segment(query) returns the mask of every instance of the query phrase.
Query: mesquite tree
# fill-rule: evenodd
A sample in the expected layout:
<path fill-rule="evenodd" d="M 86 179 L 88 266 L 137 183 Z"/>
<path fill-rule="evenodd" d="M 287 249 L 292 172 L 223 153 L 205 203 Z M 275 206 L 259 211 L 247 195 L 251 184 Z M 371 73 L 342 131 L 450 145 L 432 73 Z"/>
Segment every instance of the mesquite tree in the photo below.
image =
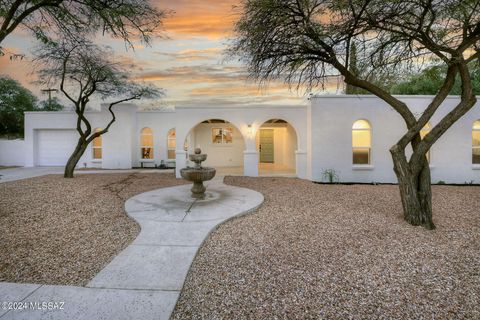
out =
<path fill-rule="evenodd" d="M 64 178 L 73 178 L 73 172 L 79 160 L 84 153 L 88 145 L 96 138 L 108 132 L 109 129 L 116 119 L 113 107 L 123 102 L 145 98 L 152 98 L 157 97 L 162 93 L 157 88 L 140 84 L 129 80 L 126 72 L 121 65 L 111 61 L 112 52 L 108 50 L 89 43 L 49 43 L 38 49 L 37 60 L 44 67 L 38 71 L 41 80 L 49 84 L 59 83 L 60 90 L 73 105 L 77 116 L 76 129 L 79 134 L 79 138 L 76 146 L 66 165 L 64 173 Z M 91 99 L 96 97 L 102 99 L 107 102 L 111 118 L 104 128 L 97 131 L 93 130 L 86 113 L 88 104 Z"/>
<path fill-rule="evenodd" d="M 100 31 L 107 33 L 116 38 L 121 38 L 130 44 L 131 40 L 138 37 L 148 44 L 152 36 L 161 28 L 161 21 L 166 12 L 158 9 L 151 5 L 150 1 L 140 0 L 17 0 L 1 0 L 0 5 L 0 44 L 10 34 L 19 27 L 31 31 L 36 38 L 45 41 L 49 39 L 56 38 L 60 35 L 64 38 L 76 39 Z"/>
<path fill-rule="evenodd" d="M 238 56 L 247 64 L 251 76 L 262 81 L 278 78 L 284 79 L 289 84 L 305 84 L 312 87 L 322 83 L 327 75 L 340 74 L 347 84 L 363 89 L 383 100 L 401 115 L 406 125 L 406 132 L 390 149 L 399 186 L 405 220 L 413 225 L 422 225 L 429 229 L 435 228 L 432 218 L 431 189 L 430 171 L 426 155 L 431 146 L 459 119 L 475 105 L 477 99 L 473 93 L 469 69 L 470 63 L 480 60 L 480 0 L 474 0 L 321 0 L 243 0 L 242 14 L 235 27 L 236 36 L 229 50 L 229 55 Z M 401 73 L 410 68 L 420 68 L 433 63 L 446 65 L 447 71 L 441 87 L 420 116 L 416 117 L 407 104 L 369 80 L 372 74 L 392 75 Z M 419 132 L 432 117 L 448 96 L 458 76 L 461 83 L 461 93 L 458 104 L 434 126 L 422 140 Z M 356 46 L 356 67 L 362 70 L 362 74 L 351 72 L 349 55 L 352 42 Z M 414 151 L 408 158 L 406 149 L 409 145 Z"/>

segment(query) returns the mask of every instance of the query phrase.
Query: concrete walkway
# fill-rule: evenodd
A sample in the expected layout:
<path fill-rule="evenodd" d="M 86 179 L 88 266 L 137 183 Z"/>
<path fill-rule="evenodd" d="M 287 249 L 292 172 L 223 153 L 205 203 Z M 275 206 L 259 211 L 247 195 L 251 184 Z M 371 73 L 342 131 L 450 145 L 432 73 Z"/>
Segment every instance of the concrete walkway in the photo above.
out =
<path fill-rule="evenodd" d="M 263 195 L 252 190 L 224 185 L 222 178 L 207 183 L 207 196 L 205 200 L 194 201 L 190 196 L 190 185 L 186 185 L 160 189 L 138 195 L 128 200 L 125 205 L 127 213 L 141 225 L 141 232 L 131 245 L 123 251 L 109 264 L 85 287 L 0 283 L 0 303 L 4 301 L 9 302 L 21 301 L 29 303 L 56 302 L 64 302 L 62 310 L 42 310 L 29 308 L 25 310 L 3 310 L 0 304 L 0 319 L 125 319 L 168 319 L 174 308 L 191 264 L 202 242 L 218 225 L 227 220 L 256 209 L 263 201 Z"/>

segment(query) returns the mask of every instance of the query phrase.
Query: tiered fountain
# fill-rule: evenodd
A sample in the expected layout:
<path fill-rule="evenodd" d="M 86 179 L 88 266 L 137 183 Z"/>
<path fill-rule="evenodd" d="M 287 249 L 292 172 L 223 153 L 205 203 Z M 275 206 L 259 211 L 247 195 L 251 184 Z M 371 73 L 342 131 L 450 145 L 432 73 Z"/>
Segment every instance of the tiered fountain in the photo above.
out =
<path fill-rule="evenodd" d="M 213 179 L 216 173 L 216 169 L 209 167 L 202 167 L 201 162 L 205 161 L 207 157 L 207 154 L 201 154 L 201 149 L 196 147 L 194 154 L 190 154 L 189 157 L 190 161 L 194 162 L 196 164 L 192 169 L 191 167 L 183 168 L 180 171 L 181 175 L 185 180 L 193 182 L 193 186 L 191 189 L 192 197 L 198 199 L 205 199 L 205 194 L 206 188 L 203 184 L 203 182 Z"/>

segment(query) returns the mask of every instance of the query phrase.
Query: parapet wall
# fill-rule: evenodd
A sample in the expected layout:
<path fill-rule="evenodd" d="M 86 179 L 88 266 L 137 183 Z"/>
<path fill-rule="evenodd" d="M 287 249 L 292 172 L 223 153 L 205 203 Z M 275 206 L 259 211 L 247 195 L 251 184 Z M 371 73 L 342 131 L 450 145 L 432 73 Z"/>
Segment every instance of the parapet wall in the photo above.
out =
<path fill-rule="evenodd" d="M 15 140 L 5 140 L 1 139 L 0 142 L 0 166 L 25 166 L 25 145 L 24 140 L 19 139 Z"/>

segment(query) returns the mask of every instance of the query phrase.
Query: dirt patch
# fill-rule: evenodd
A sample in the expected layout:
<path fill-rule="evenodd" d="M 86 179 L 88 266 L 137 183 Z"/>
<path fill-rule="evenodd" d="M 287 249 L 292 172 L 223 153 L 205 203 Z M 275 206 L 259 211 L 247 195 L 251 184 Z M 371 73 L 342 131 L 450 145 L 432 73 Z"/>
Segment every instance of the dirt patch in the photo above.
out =
<path fill-rule="evenodd" d="M 428 231 L 420 227 L 412 227 L 403 221 L 397 186 L 367 186 L 319 185 L 300 179 L 227 177 L 225 183 L 257 190 L 265 195 L 265 202 L 259 210 L 251 214 L 228 222 L 219 227 L 204 244 L 194 262 L 173 315 L 174 319 L 270 318 L 323 319 L 480 319 L 479 293 L 480 289 L 480 187 L 433 186 L 434 221 L 438 230 Z"/>
<path fill-rule="evenodd" d="M 139 232 L 139 225 L 129 218 L 124 211 L 124 202 L 133 195 L 159 188 L 183 184 L 182 180 L 176 179 L 174 175 L 169 173 L 104 173 L 78 175 L 73 179 L 65 179 L 60 175 L 50 175 L 0 184 L 0 281 L 23 283 L 85 285 L 123 249 L 135 239 Z"/>

